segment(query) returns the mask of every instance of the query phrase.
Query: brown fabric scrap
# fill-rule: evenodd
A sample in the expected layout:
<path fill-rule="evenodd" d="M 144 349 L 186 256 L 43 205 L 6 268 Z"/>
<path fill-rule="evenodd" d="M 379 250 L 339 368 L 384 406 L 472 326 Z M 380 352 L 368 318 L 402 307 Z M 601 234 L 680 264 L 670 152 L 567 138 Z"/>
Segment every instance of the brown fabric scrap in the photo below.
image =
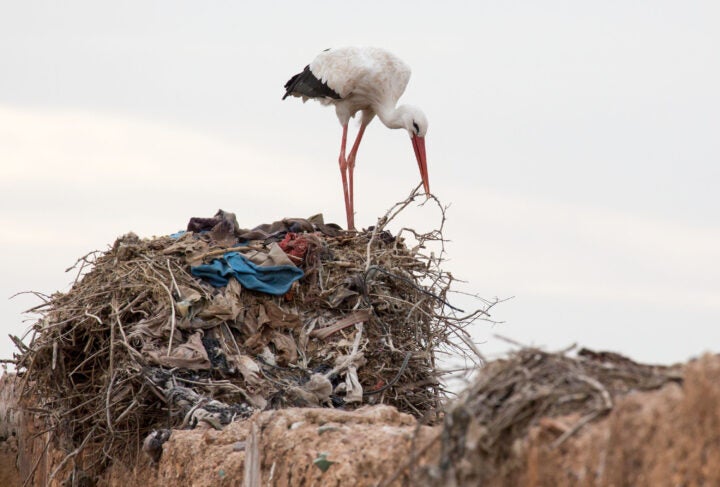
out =
<path fill-rule="evenodd" d="M 363 389 L 357 374 L 357 367 L 353 366 L 348 366 L 345 379 L 346 388 L 345 403 L 361 403 L 363 399 Z"/>
<path fill-rule="evenodd" d="M 350 289 L 345 285 L 341 285 L 336 288 L 329 300 L 330 307 L 337 308 L 347 299 L 354 296 L 359 296 L 359 293 L 355 291 Z"/>
<path fill-rule="evenodd" d="M 262 304 L 257 304 L 244 312 L 241 319 L 250 334 L 256 333 L 266 325 L 274 329 L 296 329 L 302 327 L 302 322 L 297 314 L 287 312 L 282 309 L 271 301 L 268 301 Z"/>
<path fill-rule="evenodd" d="M 295 265 L 292 261 L 276 242 L 273 242 L 268 245 L 267 251 L 262 251 L 254 250 L 243 253 L 243 256 L 247 258 L 254 263 L 261 266 L 272 266 L 289 265 L 295 267 Z"/>
<path fill-rule="evenodd" d="M 271 327 L 275 329 L 297 329 L 302 327 L 302 323 L 299 315 L 285 311 L 270 301 L 269 301 L 264 304 L 264 308 Z"/>
<path fill-rule="evenodd" d="M 185 257 L 187 263 L 192 266 L 201 264 L 203 255 L 209 251 L 209 244 L 205 241 L 196 238 L 190 233 L 186 233 L 180 237 L 177 241 L 165 249 L 162 254 L 167 255 L 180 254 Z"/>
<path fill-rule="evenodd" d="M 279 233 L 286 232 L 309 233 L 313 232 L 317 229 L 326 235 L 334 237 L 339 235 L 343 230 L 338 224 L 325 224 L 322 214 L 316 214 L 307 219 L 299 218 L 287 218 L 268 224 L 262 224 L 249 231 L 240 231 L 238 237 L 242 240 L 263 240 Z"/>
<path fill-rule="evenodd" d="M 226 229 L 226 233 L 234 233 L 240 230 L 238 222 L 237 221 L 236 214 L 219 209 L 212 218 L 193 217 L 188 221 L 187 231 L 190 232 L 213 231 L 220 226 L 224 227 Z"/>
<path fill-rule="evenodd" d="M 353 359 L 351 363 L 347 365 L 347 369 L 345 373 L 345 382 L 337 387 L 344 388 L 345 392 L 345 402 L 348 403 L 362 402 L 363 393 L 363 389 L 357 374 L 358 369 L 365 365 L 367 361 L 361 351 Z M 346 355 L 338 355 L 335 360 L 335 367 L 340 366 L 345 364 L 349 357 Z"/>
<path fill-rule="evenodd" d="M 214 328 L 218 326 L 217 320 L 212 320 L 210 321 L 199 318 L 193 318 L 185 317 L 187 318 L 182 318 L 177 321 L 177 328 L 183 330 L 208 330 Z"/>
<path fill-rule="evenodd" d="M 164 304 L 156 303 L 149 309 L 144 309 L 144 310 L 148 317 L 140 320 L 128 335 L 129 339 L 138 336 L 143 337 L 164 338 L 169 328 L 167 315 L 164 314 L 165 306 Z"/>
<path fill-rule="evenodd" d="M 256 386 L 262 383 L 262 379 L 260 375 L 260 367 L 252 358 L 246 355 L 237 355 L 232 357 L 232 360 L 248 385 Z"/>
<path fill-rule="evenodd" d="M 291 400 L 293 405 L 299 407 L 317 407 L 330 403 L 330 396 L 333 390 L 331 382 L 322 374 L 313 374 L 307 382 L 301 386 L 288 388 L 287 393 Z"/>
<path fill-rule="evenodd" d="M 234 279 L 230 279 L 229 283 L 224 289 L 224 291 L 215 295 L 210 303 L 199 313 L 198 317 L 208 320 L 233 321 L 237 318 L 241 310 L 240 298 L 241 290 L 241 286 L 238 281 Z"/>
<path fill-rule="evenodd" d="M 332 384 L 328 378 L 321 374 L 316 373 L 311 376 L 307 383 L 302 386 L 305 390 L 314 394 L 320 404 L 328 403 L 333 390 Z"/>
<path fill-rule="evenodd" d="M 179 300 L 175 302 L 176 311 L 180 317 L 184 318 L 190 316 L 193 306 L 197 305 L 202 299 L 202 295 L 196 290 L 192 288 L 184 286 L 179 286 L 180 295 L 181 295 Z"/>
<path fill-rule="evenodd" d="M 336 237 L 341 234 L 343 230 L 339 225 L 331 223 L 329 224 L 325 224 L 323 214 L 322 213 L 311 216 L 307 220 L 314 225 L 320 232 L 327 236 Z"/>
<path fill-rule="evenodd" d="M 285 394 L 289 404 L 295 407 L 316 407 L 320 406 L 317 396 L 311 392 L 304 390 L 302 387 L 296 386 L 287 388 Z"/>
<path fill-rule="evenodd" d="M 301 329 L 302 325 L 300 318 L 297 314 L 286 312 L 269 300 L 263 304 L 259 304 L 245 313 L 245 325 L 251 332 L 250 337 L 245 340 L 244 345 L 254 353 L 258 353 L 272 343 L 277 353 L 277 364 L 284 365 L 296 362 L 298 357 L 297 347 L 294 338 L 281 330 Z"/>
<path fill-rule="evenodd" d="M 274 345 L 277 351 L 277 361 L 278 365 L 283 366 L 296 362 L 298 357 L 295 341 L 292 337 L 278 331 L 273 331 L 268 341 Z"/>
<path fill-rule="evenodd" d="M 143 350 L 143 354 L 147 357 L 148 361 L 154 364 L 171 368 L 178 367 L 193 370 L 207 370 L 211 368 L 211 364 L 205 348 L 202 343 L 202 339 L 203 333 L 199 331 L 189 337 L 186 343 L 173 347 L 170 356 L 167 355 L 166 350 Z"/>

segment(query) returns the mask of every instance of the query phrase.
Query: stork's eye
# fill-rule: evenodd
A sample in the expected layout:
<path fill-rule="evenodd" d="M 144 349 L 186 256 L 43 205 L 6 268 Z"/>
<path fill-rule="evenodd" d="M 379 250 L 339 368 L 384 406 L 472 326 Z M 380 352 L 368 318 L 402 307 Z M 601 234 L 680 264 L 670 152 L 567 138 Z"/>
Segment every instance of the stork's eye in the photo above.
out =
<path fill-rule="evenodd" d="M 415 131 L 415 133 L 419 135 L 419 127 L 417 123 L 415 122 L 413 122 L 413 127 Z"/>

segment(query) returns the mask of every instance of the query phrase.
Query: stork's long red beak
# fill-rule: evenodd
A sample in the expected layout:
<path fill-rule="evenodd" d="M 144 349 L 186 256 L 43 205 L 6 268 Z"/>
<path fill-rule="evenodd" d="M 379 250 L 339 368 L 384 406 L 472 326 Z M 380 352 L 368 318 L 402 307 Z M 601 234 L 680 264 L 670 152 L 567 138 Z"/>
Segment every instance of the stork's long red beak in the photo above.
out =
<path fill-rule="evenodd" d="M 430 194 L 429 183 L 425 145 L 425 139 L 416 135 L 412 135 L 411 138 L 418 164 L 424 188 L 426 194 Z"/>

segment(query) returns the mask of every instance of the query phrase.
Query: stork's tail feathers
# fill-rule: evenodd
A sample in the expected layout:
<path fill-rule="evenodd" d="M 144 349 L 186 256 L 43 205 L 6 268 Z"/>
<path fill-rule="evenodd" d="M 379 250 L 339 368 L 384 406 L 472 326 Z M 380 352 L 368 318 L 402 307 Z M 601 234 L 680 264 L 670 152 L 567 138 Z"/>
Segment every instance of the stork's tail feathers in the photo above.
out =
<path fill-rule="evenodd" d="M 291 95 L 295 96 L 311 98 L 326 98 L 341 99 L 340 95 L 319 79 L 313 74 L 308 64 L 305 68 L 304 71 L 293 76 L 285 85 L 286 92 L 283 97 L 283 100 Z"/>
<path fill-rule="evenodd" d="M 286 90 L 286 92 L 282 98 L 283 100 L 287 98 L 288 96 L 292 95 L 293 87 L 297 84 L 298 80 L 302 73 L 298 73 L 291 78 L 285 83 L 284 87 Z"/>

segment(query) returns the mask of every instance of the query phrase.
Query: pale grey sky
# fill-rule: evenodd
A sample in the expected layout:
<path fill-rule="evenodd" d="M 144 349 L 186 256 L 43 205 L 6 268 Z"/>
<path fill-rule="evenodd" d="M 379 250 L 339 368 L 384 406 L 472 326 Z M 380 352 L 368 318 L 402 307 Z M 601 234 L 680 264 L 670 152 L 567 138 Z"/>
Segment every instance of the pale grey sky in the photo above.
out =
<path fill-rule="evenodd" d="M 443 202 L 452 204 L 448 226 L 450 271 L 486 298 L 516 296 L 496 309 L 495 318 L 506 322 L 491 329 L 481 323 L 473 331 L 488 355 L 506 347 L 489 337 L 496 332 L 526 343 L 557 348 L 573 343 L 615 350 L 645 361 L 672 362 L 718 348 L 720 341 L 720 165 L 720 4 L 712 1 L 571 1 L 359 3 L 316 2 L 303 8 L 295 2 L 0 1 L 0 314 L 6 333 L 20 334 L 26 327 L 19 312 L 37 303 L 29 296 L 6 300 L 17 291 L 66 289 L 73 276 L 63 271 L 89 250 L 102 249 L 128 230 L 147 237 L 182 229 L 190 216 L 209 216 L 219 208 L 236 212 L 242 225 L 323 212 L 327 220 L 345 222 L 337 162 L 340 129 L 332 109 L 282 98 L 284 82 L 327 46 L 376 45 L 394 51 L 414 68 L 404 101 L 423 107 L 431 123 L 427 141 L 431 188 Z M 369 129 L 359 154 L 356 175 L 356 223 L 366 227 L 417 184 L 419 177 L 407 133 L 388 130 L 376 121 Z M 429 207 L 413 210 L 401 224 L 427 228 L 437 216 Z M 0 337 L 0 357 L 12 354 L 9 340 Z"/>

